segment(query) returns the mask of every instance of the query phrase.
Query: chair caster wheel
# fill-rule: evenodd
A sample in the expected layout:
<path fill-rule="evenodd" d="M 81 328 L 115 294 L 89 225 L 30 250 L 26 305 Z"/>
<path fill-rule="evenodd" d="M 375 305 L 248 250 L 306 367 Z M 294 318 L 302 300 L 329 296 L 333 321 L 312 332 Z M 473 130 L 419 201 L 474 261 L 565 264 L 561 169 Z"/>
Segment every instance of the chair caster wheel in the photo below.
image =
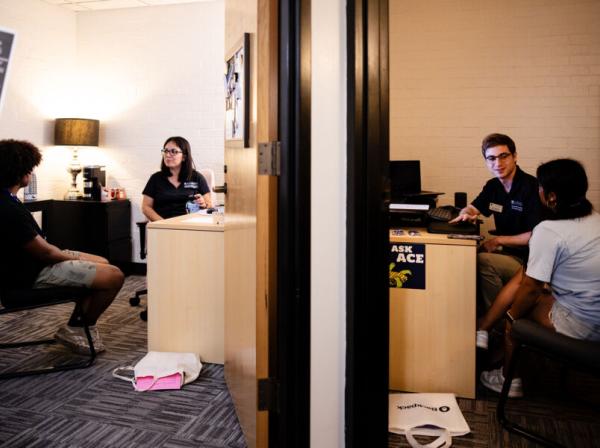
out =
<path fill-rule="evenodd" d="M 131 297 L 129 300 L 130 305 L 133 306 L 138 306 L 140 303 L 140 298 L 136 296 L 135 297 Z"/>
<path fill-rule="evenodd" d="M 143 310 L 145 311 L 140 312 L 140 316 L 141 320 L 145 321 L 146 323 L 147 319 L 147 310 Z"/>

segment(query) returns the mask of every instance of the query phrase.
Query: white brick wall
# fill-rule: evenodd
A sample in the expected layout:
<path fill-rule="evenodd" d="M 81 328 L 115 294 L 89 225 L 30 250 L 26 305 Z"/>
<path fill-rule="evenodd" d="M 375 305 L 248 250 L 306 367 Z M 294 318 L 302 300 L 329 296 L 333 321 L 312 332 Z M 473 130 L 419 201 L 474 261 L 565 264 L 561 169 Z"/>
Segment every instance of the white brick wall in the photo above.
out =
<path fill-rule="evenodd" d="M 36 0 L 0 0 L 0 25 L 17 31 L 17 45 L 11 71 L 4 108 L 0 113 L 0 138 L 28 139 L 43 149 L 44 159 L 37 172 L 40 193 L 49 197 L 61 197 L 69 184 L 65 168 L 71 155 L 66 149 L 52 146 L 54 118 L 64 116 L 77 116 L 101 119 L 100 149 L 80 149 L 81 162 L 107 165 L 108 186 L 123 186 L 132 202 L 133 217 L 134 255 L 138 262 L 139 240 L 135 222 L 141 219 L 141 192 L 149 176 L 159 168 L 161 147 L 166 137 L 180 134 L 190 141 L 197 167 L 210 167 L 215 171 L 217 185 L 223 182 L 223 96 L 224 5 L 222 0 L 188 4 L 77 13 Z"/>
<path fill-rule="evenodd" d="M 54 118 L 69 113 L 64 108 L 63 94 L 68 88 L 69 81 L 68 76 L 72 72 L 75 65 L 76 47 L 76 18 L 72 11 L 35 0 L 0 0 L 0 25 L 16 32 L 16 41 L 10 63 L 8 80 L 4 87 L 5 100 L 0 115 L 0 139 L 11 138 L 28 140 L 39 146 L 43 153 L 44 159 L 37 172 L 38 176 L 39 191 L 50 197 L 66 191 L 69 181 L 68 175 L 65 169 L 70 156 L 64 149 L 52 147 Z"/>
<path fill-rule="evenodd" d="M 217 185 L 223 182 L 223 136 L 224 96 L 223 89 L 224 5 L 222 0 L 178 5 L 77 13 L 77 59 L 80 70 L 79 79 L 83 80 L 81 110 L 89 110 L 88 115 L 99 114 L 103 131 L 101 138 L 101 151 L 107 166 L 108 185 L 125 187 L 132 204 L 134 222 L 143 219 L 140 208 L 142 191 L 149 176 L 159 168 L 161 157 L 160 150 L 166 138 L 179 134 L 190 141 L 196 167 L 211 167 L 215 172 Z M 134 253 L 137 260 L 139 249 L 137 227 L 132 223 L 135 244 Z"/>
<path fill-rule="evenodd" d="M 600 25 L 600 2 L 575 0 L 567 2 L 559 0 L 497 2 L 492 0 L 468 1 L 450 0 L 428 1 L 390 0 L 390 122 L 391 160 L 420 159 L 424 189 L 446 191 L 439 202 L 452 203 L 454 191 L 466 191 L 471 201 L 490 176 L 480 155 L 481 139 L 490 132 L 501 132 L 509 135 L 516 141 L 520 167 L 533 174 L 540 163 L 558 157 L 573 157 L 585 165 L 590 181 L 589 199 L 600 210 Z"/>

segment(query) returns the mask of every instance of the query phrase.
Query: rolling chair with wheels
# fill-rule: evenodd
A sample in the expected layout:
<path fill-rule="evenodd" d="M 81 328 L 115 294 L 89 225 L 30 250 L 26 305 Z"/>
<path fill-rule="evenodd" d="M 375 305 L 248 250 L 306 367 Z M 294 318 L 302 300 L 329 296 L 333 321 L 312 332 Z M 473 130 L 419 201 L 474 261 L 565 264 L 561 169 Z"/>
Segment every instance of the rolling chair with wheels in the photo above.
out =
<path fill-rule="evenodd" d="M 146 232 L 147 220 L 142 222 L 137 222 L 136 224 L 138 227 L 140 238 L 140 257 L 142 260 L 146 258 L 147 253 L 146 248 Z M 130 305 L 133 306 L 138 306 L 141 301 L 141 296 L 147 295 L 148 291 L 147 288 L 146 288 L 135 291 L 134 296 L 129 299 Z M 147 309 L 140 312 L 140 317 L 143 321 L 147 321 Z"/>
<path fill-rule="evenodd" d="M 563 447 L 560 444 L 541 435 L 510 421 L 505 414 L 505 408 L 511 383 L 515 373 L 515 368 L 524 349 L 531 349 L 545 356 L 562 362 L 566 367 L 590 373 L 596 377 L 600 377 L 600 342 L 579 340 L 547 329 L 536 323 L 527 319 L 520 319 L 513 322 L 511 334 L 515 344 L 513 356 L 507 370 L 506 375 L 497 408 L 497 419 L 504 429 L 522 436 L 539 444 L 551 447 Z"/>
<path fill-rule="evenodd" d="M 217 196 L 214 190 L 215 186 L 215 175 L 213 170 L 209 168 L 204 168 L 199 170 L 200 174 L 205 178 L 211 194 L 211 200 L 213 207 L 216 206 Z M 140 257 L 142 260 L 146 258 L 147 253 L 146 246 L 146 227 L 149 221 L 145 221 L 141 222 L 137 222 L 140 238 Z M 149 294 L 147 288 L 136 291 L 134 296 L 129 299 L 131 306 L 138 306 L 141 301 L 141 296 Z M 147 321 L 147 308 L 140 312 L 140 317 L 143 321 Z"/>
<path fill-rule="evenodd" d="M 84 329 L 90 349 L 89 357 L 65 364 L 52 365 L 30 370 L 4 371 L 0 373 L 0 380 L 31 375 L 43 374 L 67 370 L 86 368 L 91 366 L 95 362 L 96 354 L 89 328 L 83 319 L 81 302 L 90 293 L 89 289 L 68 287 L 53 287 L 55 288 L 28 289 L 5 291 L 0 294 L 0 302 L 2 306 L 0 310 L 0 316 L 11 313 L 21 312 L 39 308 L 53 306 L 71 302 L 75 302 L 75 311 L 84 323 Z M 36 345 L 53 344 L 57 341 L 53 338 L 28 341 L 6 342 L 0 343 L 0 350 L 11 349 Z"/>

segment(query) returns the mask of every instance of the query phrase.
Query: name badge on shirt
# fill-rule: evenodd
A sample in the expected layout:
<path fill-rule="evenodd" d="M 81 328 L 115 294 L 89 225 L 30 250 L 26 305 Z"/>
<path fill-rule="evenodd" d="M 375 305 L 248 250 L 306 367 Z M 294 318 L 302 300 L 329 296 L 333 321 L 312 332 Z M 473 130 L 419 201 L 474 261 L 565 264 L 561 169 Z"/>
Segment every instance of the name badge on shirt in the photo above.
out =
<path fill-rule="evenodd" d="M 511 209 L 517 211 L 522 212 L 523 210 L 523 203 L 519 201 L 513 200 L 511 200 Z"/>
<path fill-rule="evenodd" d="M 494 212 L 502 213 L 503 210 L 503 206 L 492 202 L 490 202 L 489 207 L 490 210 Z"/>
<path fill-rule="evenodd" d="M 190 181 L 188 182 L 184 182 L 184 189 L 197 189 L 198 187 L 198 183 L 194 181 Z"/>

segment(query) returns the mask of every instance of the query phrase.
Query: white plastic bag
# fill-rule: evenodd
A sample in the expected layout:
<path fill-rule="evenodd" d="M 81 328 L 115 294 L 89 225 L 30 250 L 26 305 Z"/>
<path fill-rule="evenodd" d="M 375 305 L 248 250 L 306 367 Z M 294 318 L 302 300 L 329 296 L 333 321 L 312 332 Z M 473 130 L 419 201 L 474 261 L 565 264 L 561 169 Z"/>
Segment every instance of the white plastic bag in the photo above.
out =
<path fill-rule="evenodd" d="M 394 393 L 389 395 L 389 431 L 398 434 L 404 434 L 411 447 L 450 447 L 452 443 L 452 436 L 457 436 L 469 433 L 470 429 L 459 408 L 454 394 L 448 393 Z M 426 445 L 422 445 L 415 439 L 414 435 L 437 436 L 435 440 Z"/>

